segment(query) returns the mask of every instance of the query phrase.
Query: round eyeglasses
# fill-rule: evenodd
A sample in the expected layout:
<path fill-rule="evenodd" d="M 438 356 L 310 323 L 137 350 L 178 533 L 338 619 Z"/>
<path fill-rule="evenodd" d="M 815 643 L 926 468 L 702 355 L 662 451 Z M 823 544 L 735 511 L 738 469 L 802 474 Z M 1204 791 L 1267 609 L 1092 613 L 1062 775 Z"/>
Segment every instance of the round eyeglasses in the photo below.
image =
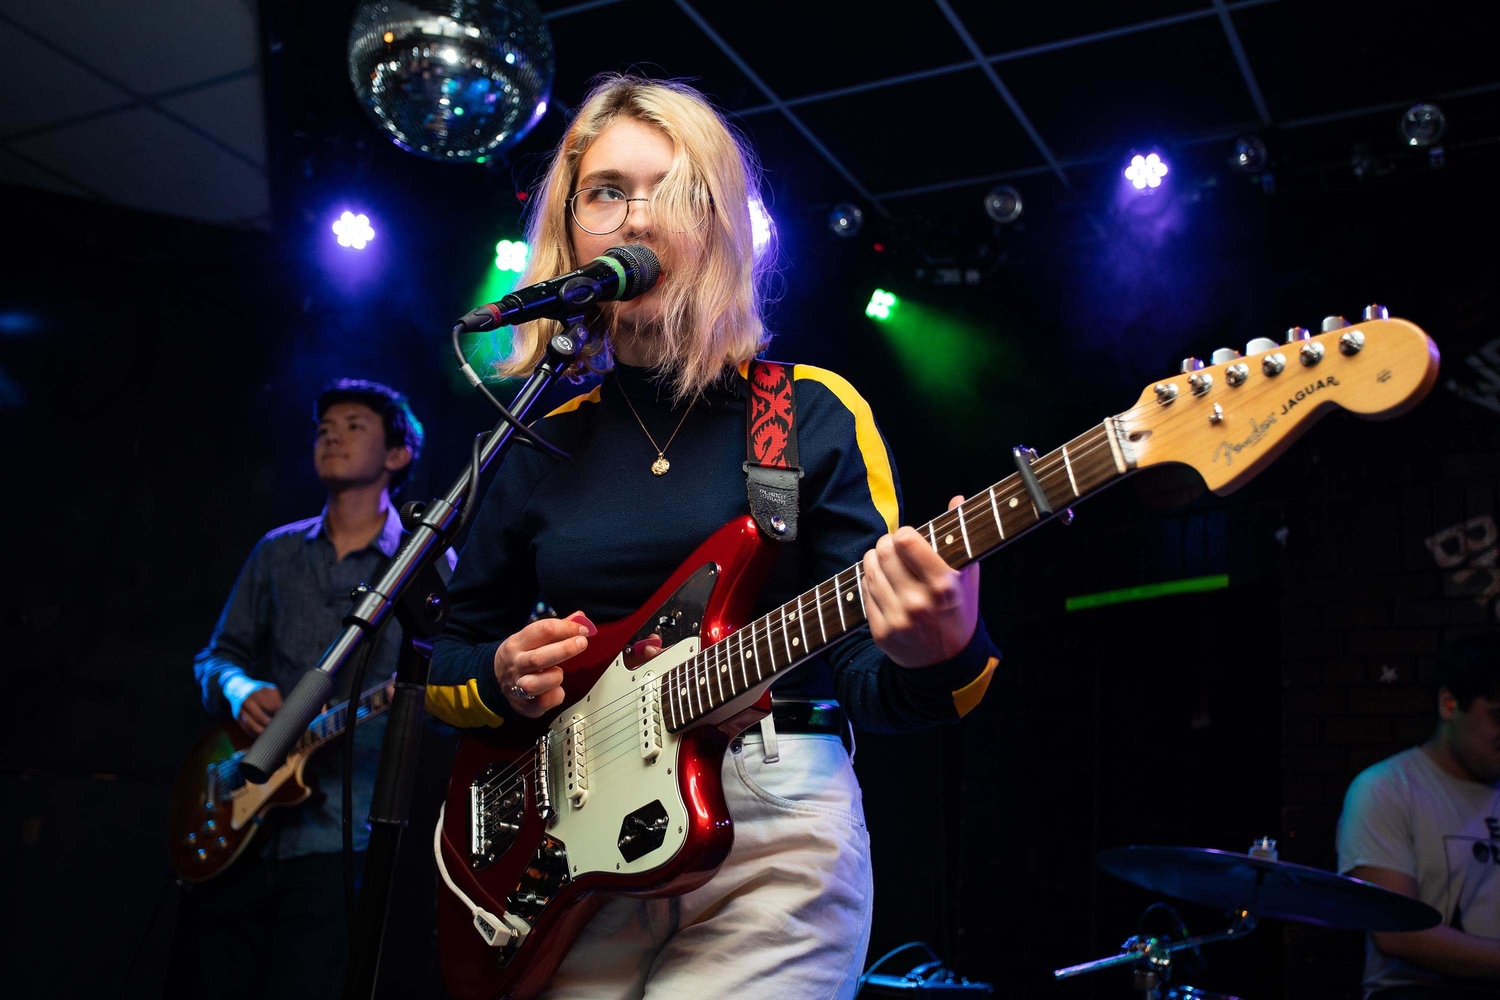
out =
<path fill-rule="evenodd" d="M 627 220 L 630 202 L 652 202 L 652 198 L 642 197 L 630 198 L 619 188 L 608 186 L 596 186 L 578 189 L 568 200 L 569 212 L 578 226 L 591 235 L 609 235 L 619 230 Z M 701 200 L 695 197 L 687 209 L 686 228 L 669 228 L 671 232 L 689 232 L 702 226 L 707 219 L 713 204 L 712 196 L 705 196 Z"/>

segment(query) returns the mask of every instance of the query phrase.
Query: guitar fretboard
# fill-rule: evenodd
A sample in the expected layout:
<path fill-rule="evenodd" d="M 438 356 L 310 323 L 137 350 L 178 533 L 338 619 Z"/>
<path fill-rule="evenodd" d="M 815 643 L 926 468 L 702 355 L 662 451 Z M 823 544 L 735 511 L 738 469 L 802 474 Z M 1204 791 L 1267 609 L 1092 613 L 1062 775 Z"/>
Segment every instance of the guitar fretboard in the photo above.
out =
<path fill-rule="evenodd" d="M 793 666 L 856 629 L 866 621 L 863 567 L 858 563 L 708 647 L 663 675 L 660 682 L 665 724 L 670 732 L 678 731 Z M 984 557 L 1043 521 L 1018 471 L 917 529 L 951 568 L 958 569 Z M 1030 468 L 1054 512 L 1059 512 L 1128 471 L 1108 421 L 1034 461 Z"/>

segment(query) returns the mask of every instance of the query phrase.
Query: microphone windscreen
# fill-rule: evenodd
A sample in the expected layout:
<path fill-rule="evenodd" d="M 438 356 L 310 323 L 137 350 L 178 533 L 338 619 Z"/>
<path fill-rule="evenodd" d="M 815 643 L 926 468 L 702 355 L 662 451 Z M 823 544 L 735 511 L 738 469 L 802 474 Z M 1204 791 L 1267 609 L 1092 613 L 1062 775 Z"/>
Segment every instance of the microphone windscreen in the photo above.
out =
<path fill-rule="evenodd" d="M 605 256 L 611 257 L 624 267 L 626 275 L 624 286 L 616 298 L 621 301 L 631 299 L 651 289 L 660 277 L 660 261 L 653 251 L 641 244 L 631 244 L 623 246 L 613 247 L 605 252 Z"/>

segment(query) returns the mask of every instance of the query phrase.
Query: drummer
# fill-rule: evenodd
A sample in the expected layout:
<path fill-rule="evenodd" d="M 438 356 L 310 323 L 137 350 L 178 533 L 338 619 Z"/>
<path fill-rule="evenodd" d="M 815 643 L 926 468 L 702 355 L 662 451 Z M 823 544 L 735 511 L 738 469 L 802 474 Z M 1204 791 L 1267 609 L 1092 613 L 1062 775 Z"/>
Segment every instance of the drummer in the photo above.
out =
<path fill-rule="evenodd" d="M 1443 923 L 1426 931 L 1368 935 L 1364 979 L 1364 997 L 1391 1000 L 1500 996 L 1500 632 L 1490 631 L 1454 642 L 1444 649 L 1438 664 L 1437 729 L 1428 741 L 1373 765 L 1357 776 L 1347 792 L 1337 834 L 1340 872 L 1422 900 L 1443 913 Z"/>

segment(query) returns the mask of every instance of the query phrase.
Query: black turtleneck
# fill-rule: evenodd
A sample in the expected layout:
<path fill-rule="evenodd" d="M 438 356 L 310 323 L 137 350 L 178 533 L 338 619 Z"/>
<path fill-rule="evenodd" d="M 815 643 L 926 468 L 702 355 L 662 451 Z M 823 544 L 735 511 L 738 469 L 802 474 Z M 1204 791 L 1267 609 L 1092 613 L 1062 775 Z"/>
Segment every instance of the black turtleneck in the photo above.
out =
<path fill-rule="evenodd" d="M 539 599 L 566 616 L 580 609 L 598 624 L 635 612 L 707 536 L 749 510 L 744 470 L 747 382 L 732 371 L 693 404 L 672 405 L 669 387 L 646 370 L 619 364 L 595 389 L 564 404 L 534 426 L 573 458 L 567 463 L 525 447 L 512 450 L 483 501 L 450 584 L 451 622 L 434 649 L 428 709 L 456 726 L 497 725 L 512 713 L 493 675 L 493 657 L 499 642 L 523 626 Z M 901 523 L 899 489 L 893 462 L 865 402 L 842 377 L 819 368 L 795 366 L 794 383 L 799 459 L 802 466 L 798 539 L 782 546 L 754 614 L 760 615 L 856 563 L 880 536 Z M 780 697 L 837 697 L 855 725 L 868 731 L 904 730 L 956 719 L 981 695 L 998 655 L 981 621 L 970 644 L 951 661 L 921 670 L 902 669 L 877 649 L 864 626 L 778 680 L 772 689 Z M 650 472 L 657 454 L 640 423 L 665 450 L 671 469 L 661 477 Z"/>

